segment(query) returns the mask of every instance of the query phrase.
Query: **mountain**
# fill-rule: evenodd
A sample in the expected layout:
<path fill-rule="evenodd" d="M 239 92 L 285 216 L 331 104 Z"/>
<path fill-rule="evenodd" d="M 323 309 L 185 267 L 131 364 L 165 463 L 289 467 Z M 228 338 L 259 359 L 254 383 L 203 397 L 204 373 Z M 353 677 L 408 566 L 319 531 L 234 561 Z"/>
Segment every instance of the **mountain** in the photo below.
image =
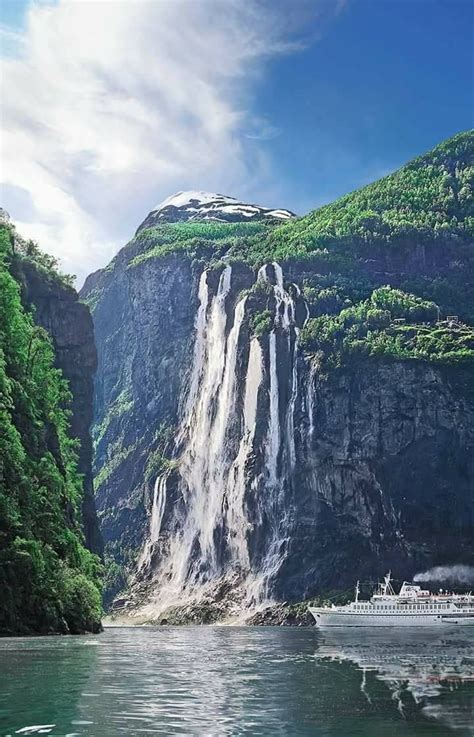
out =
<path fill-rule="evenodd" d="M 210 621 L 249 613 L 273 601 L 297 601 L 352 585 L 355 578 L 375 578 L 391 567 L 396 577 L 409 577 L 420 568 L 434 564 L 473 563 L 474 486 L 474 273 L 472 171 L 474 135 L 469 131 L 452 138 L 395 173 L 302 218 L 248 217 L 252 207 L 239 202 L 230 222 L 223 217 L 230 199 L 221 195 L 184 193 L 166 200 L 148 216 L 133 238 L 106 268 L 88 277 L 81 294 L 93 313 L 98 355 L 93 433 L 96 499 L 106 551 L 108 601 L 140 621 Z"/>
<path fill-rule="evenodd" d="M 163 223 L 183 222 L 187 221 L 200 220 L 219 222 L 234 222 L 264 220 L 273 221 L 283 221 L 296 216 L 287 210 L 265 208 L 254 204 L 243 203 L 231 197 L 220 194 L 198 191 L 179 192 L 163 201 L 152 210 L 137 231 Z"/>
<path fill-rule="evenodd" d="M 92 414 L 93 377 L 96 365 L 96 355 L 90 314 L 66 279 L 58 274 L 53 259 L 41 253 L 33 242 L 21 239 L 3 213 L 0 229 L 0 450 L 0 634 L 98 631 L 100 627 L 100 563 L 96 553 L 100 553 L 101 546 L 92 487 L 90 425 Z"/>

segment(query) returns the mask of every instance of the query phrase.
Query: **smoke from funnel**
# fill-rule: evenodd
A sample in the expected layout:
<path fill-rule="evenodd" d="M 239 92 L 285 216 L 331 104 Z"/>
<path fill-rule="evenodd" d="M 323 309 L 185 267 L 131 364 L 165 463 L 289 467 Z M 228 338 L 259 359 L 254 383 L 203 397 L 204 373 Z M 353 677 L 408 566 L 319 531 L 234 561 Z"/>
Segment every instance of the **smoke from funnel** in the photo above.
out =
<path fill-rule="evenodd" d="M 440 581 L 447 581 L 467 585 L 474 585 L 474 567 L 463 565 L 455 565 L 453 566 L 437 566 L 423 572 L 417 573 L 414 577 L 414 582 Z"/>

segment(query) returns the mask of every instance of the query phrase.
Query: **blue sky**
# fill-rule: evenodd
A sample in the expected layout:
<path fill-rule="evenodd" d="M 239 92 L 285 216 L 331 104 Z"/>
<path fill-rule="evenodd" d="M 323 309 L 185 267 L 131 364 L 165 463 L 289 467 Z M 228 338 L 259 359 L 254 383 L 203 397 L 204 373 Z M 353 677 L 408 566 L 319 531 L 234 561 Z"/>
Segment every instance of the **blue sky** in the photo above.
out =
<path fill-rule="evenodd" d="M 305 51 L 274 62 L 259 96 L 260 109 L 281 129 L 281 135 L 270 143 L 282 177 L 291 184 L 291 205 L 300 211 L 311 207 L 314 202 L 325 202 L 377 178 L 457 132 L 473 126 L 473 4 L 454 0 L 394 1 L 357 0 L 347 3 L 344 10 L 326 28 L 321 39 Z"/>
<path fill-rule="evenodd" d="M 386 174 L 450 135 L 473 126 L 473 4 L 463 0 L 278 0 L 213 0 L 142 2 L 127 0 L 40 0 L 2 0 L 1 25 L 3 77 L 3 176 L 2 201 L 21 231 L 61 258 L 64 268 L 82 277 L 108 261 L 156 203 L 180 188 L 215 190 L 270 206 L 289 207 L 300 214 Z"/>

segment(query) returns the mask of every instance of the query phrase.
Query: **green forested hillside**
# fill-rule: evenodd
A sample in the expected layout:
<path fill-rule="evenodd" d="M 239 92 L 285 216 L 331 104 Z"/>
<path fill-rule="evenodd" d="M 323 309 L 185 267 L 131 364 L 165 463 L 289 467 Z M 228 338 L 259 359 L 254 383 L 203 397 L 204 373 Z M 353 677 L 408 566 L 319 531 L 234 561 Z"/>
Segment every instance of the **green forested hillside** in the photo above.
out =
<path fill-rule="evenodd" d="M 139 231 L 134 242 L 140 244 L 139 253 L 132 262 L 135 266 L 147 258 L 163 256 L 174 251 L 183 251 L 194 257 L 220 257 L 224 255 L 258 265 L 273 259 L 286 261 L 290 259 L 304 260 L 316 255 L 337 266 L 344 255 L 360 256 L 373 254 L 373 249 L 383 246 L 397 248 L 421 243 L 434 246 L 438 242 L 453 242 L 464 253 L 463 245 L 474 237 L 474 205 L 472 194 L 474 179 L 474 131 L 467 131 L 448 139 L 426 154 L 410 162 L 394 173 L 312 212 L 306 216 L 288 221 L 276 228 L 262 222 L 228 224 L 216 222 L 184 222 L 161 225 Z"/>
<path fill-rule="evenodd" d="M 385 244 L 393 248 L 418 243 L 433 245 L 438 241 L 452 241 L 459 245 L 474 237 L 474 205 L 472 194 L 474 179 L 474 131 L 468 131 L 455 136 L 404 166 L 400 170 L 311 213 L 305 217 L 282 226 L 272 233 L 271 243 L 278 243 L 278 256 L 281 258 L 313 253 L 319 249 L 335 249 L 345 253 L 345 245 L 352 254 L 370 253 L 371 247 Z"/>
<path fill-rule="evenodd" d="M 69 392 L 60 371 L 54 367 L 54 353 L 50 338 L 43 329 L 35 325 L 31 316 L 22 305 L 19 285 L 11 273 L 13 233 L 9 226 L 1 225 L 0 231 L 0 633 L 56 632 L 78 632 L 96 630 L 100 627 L 101 605 L 99 576 L 100 561 L 84 547 L 80 515 L 82 481 L 77 471 L 77 451 L 75 443 L 68 435 Z M 42 266 L 46 271 L 53 265 L 45 260 Z"/>
<path fill-rule="evenodd" d="M 286 265 L 285 272 L 292 272 L 302 285 L 310 316 L 303 335 L 303 343 L 308 352 L 322 351 L 337 363 L 354 354 L 394 356 L 398 358 L 448 362 L 471 361 L 474 357 L 474 261 L 474 131 L 466 131 L 455 136 L 404 166 L 400 170 L 307 215 L 275 227 L 266 223 L 179 222 L 141 230 L 129 246 L 133 253 L 127 268 L 137 268 L 151 258 L 163 258 L 176 251 L 188 258 L 218 267 L 223 258 L 228 262 L 245 262 L 255 268 L 274 259 Z M 452 314 L 460 317 L 461 325 L 448 324 L 444 319 Z M 422 314 L 416 307 L 420 300 L 432 306 Z M 260 330 L 264 329 L 263 315 L 255 315 Z M 380 308 L 383 294 L 386 304 Z M 407 309 L 399 309 L 403 301 Z"/>

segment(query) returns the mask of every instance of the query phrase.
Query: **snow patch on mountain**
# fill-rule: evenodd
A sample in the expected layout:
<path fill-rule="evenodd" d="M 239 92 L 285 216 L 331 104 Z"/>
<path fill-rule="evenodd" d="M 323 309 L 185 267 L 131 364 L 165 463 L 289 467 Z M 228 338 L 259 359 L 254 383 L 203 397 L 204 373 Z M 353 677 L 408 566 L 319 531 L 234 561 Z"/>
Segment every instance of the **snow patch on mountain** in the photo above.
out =
<path fill-rule="evenodd" d="M 291 211 L 284 209 L 274 209 L 262 207 L 255 204 L 241 202 L 235 198 L 221 194 L 202 191 L 181 191 L 167 198 L 156 206 L 149 214 L 138 230 L 162 223 L 195 220 L 207 220 L 225 222 L 233 222 L 268 219 L 282 221 L 287 220 L 295 216 Z"/>

